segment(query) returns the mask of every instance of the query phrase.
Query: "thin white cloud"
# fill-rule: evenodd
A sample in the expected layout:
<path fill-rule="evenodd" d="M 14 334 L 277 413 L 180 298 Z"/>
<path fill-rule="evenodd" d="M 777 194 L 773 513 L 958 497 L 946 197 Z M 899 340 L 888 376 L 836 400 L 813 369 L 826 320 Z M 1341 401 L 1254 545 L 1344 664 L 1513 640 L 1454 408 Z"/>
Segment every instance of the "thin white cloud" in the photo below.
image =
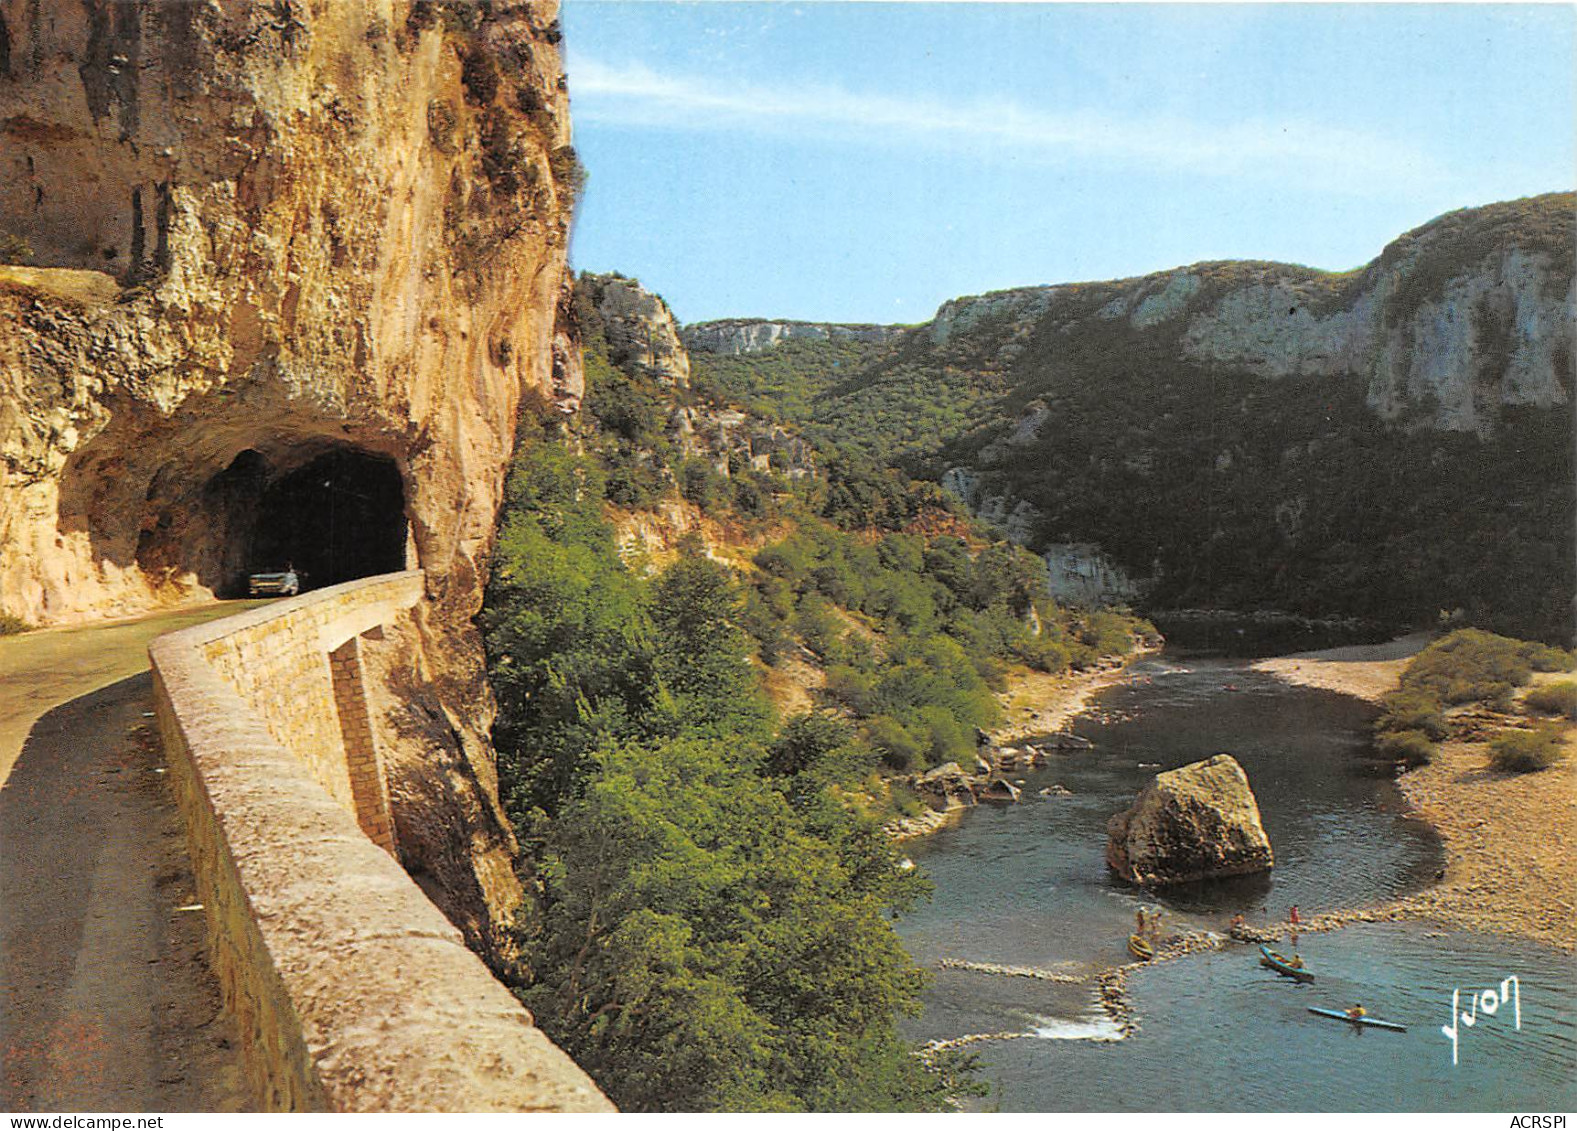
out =
<path fill-rule="evenodd" d="M 576 121 L 689 130 L 753 130 L 766 133 L 815 130 L 826 136 L 978 152 L 992 150 L 1017 159 L 1060 162 L 1097 161 L 1151 169 L 1225 175 L 1296 176 L 1355 187 L 1378 179 L 1440 182 L 1446 175 L 1437 163 L 1418 147 L 1369 132 L 1304 121 L 1246 120 L 1224 126 L 1161 118 L 1118 118 L 1083 109 L 1050 110 L 1009 101 L 979 101 L 955 105 L 930 98 L 863 93 L 821 84 L 774 86 L 729 83 L 655 71 L 641 64 L 616 65 L 578 56 L 569 68 Z"/>

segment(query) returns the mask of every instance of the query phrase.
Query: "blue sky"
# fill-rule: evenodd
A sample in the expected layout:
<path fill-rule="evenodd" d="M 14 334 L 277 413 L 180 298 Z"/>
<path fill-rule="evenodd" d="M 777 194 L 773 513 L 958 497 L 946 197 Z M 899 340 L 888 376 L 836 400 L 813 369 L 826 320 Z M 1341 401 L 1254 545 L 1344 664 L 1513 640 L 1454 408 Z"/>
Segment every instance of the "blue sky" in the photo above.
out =
<path fill-rule="evenodd" d="M 1366 263 L 1392 238 L 1450 209 L 1573 187 L 1575 9 L 1569 5 L 794 3 L 667 3 L 654 0 L 565 0 L 562 10 L 576 145 L 590 174 L 571 248 L 576 269 L 624 272 L 665 296 L 683 322 L 738 316 L 889 322 L 925 321 L 946 298 L 1011 286 L 1123 277 L 1214 258 L 1276 259 L 1339 271 Z"/>

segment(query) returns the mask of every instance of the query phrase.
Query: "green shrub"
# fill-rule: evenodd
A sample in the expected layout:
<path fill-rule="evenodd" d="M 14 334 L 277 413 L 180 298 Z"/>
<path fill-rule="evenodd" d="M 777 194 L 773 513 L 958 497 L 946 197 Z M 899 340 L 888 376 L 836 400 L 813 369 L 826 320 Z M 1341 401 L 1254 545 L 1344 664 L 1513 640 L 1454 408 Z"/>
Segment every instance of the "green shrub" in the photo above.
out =
<path fill-rule="evenodd" d="M 587 172 L 573 146 L 565 145 L 551 151 L 549 163 L 554 182 L 561 198 L 567 206 L 572 206 L 584 188 L 587 178 Z"/>
<path fill-rule="evenodd" d="M 1376 750 L 1384 757 L 1404 763 L 1410 768 L 1429 764 L 1433 757 L 1434 747 L 1427 734 L 1419 730 L 1388 731 L 1379 734 L 1375 741 Z"/>
<path fill-rule="evenodd" d="M 631 507 L 649 506 L 660 500 L 667 488 L 660 469 L 652 465 L 627 464 L 616 464 L 610 468 L 606 476 L 605 497 L 616 505 Z"/>
<path fill-rule="evenodd" d="M 1536 642 L 1528 642 L 1523 645 L 1522 654 L 1536 672 L 1561 672 L 1577 670 L 1577 654 L 1560 648 Z"/>
<path fill-rule="evenodd" d="M 895 780 L 890 786 L 890 796 L 893 809 L 901 816 L 907 818 L 915 818 L 924 814 L 927 808 L 913 789 Z"/>
<path fill-rule="evenodd" d="M 836 644 L 844 633 L 844 626 L 832 610 L 832 606 L 820 596 L 810 595 L 800 601 L 794 627 L 806 646 L 823 658 L 828 658 L 834 653 Z"/>
<path fill-rule="evenodd" d="M 1043 635 L 1036 637 L 1027 637 L 1013 645 L 1013 656 L 1028 666 L 1040 672 L 1057 673 L 1066 670 L 1070 662 L 1069 650 L 1064 644 Z"/>
<path fill-rule="evenodd" d="M 683 461 L 678 470 L 678 481 L 681 493 L 686 500 L 705 510 L 711 510 L 722 504 L 730 496 L 729 481 L 706 460 L 696 458 Z"/>
<path fill-rule="evenodd" d="M 1438 741 L 1447 737 L 1448 729 L 1440 701 L 1428 692 L 1415 689 L 1400 689 L 1385 696 L 1382 701 L 1383 712 L 1374 725 L 1376 733 L 1411 731 L 1423 732 L 1430 740 Z"/>
<path fill-rule="evenodd" d="M 0 636 L 23 633 L 31 630 L 33 626 L 25 620 L 8 613 L 0 613 Z"/>
<path fill-rule="evenodd" d="M 1546 724 L 1532 731 L 1516 730 L 1505 733 L 1493 740 L 1490 747 L 1490 763 L 1496 769 L 1505 772 L 1530 772 L 1545 769 L 1564 759 L 1565 753 L 1562 747 L 1562 727 Z"/>
<path fill-rule="evenodd" d="M 1546 662 L 1554 658 L 1544 655 L 1544 646 L 1516 640 L 1475 629 L 1461 629 L 1433 643 L 1412 660 L 1402 679 L 1403 688 L 1430 693 L 1447 704 L 1494 700 L 1514 688 L 1526 684 L 1532 674 L 1534 656 Z"/>
<path fill-rule="evenodd" d="M 823 712 L 812 712 L 795 716 L 787 721 L 778 735 L 768 746 L 763 766 L 768 774 L 780 777 L 790 777 L 819 770 L 854 742 L 853 730 L 848 721 Z"/>
<path fill-rule="evenodd" d="M 879 715 L 866 722 L 864 738 L 879 754 L 884 764 L 894 771 L 901 772 L 923 767 L 928 743 L 917 738 L 897 719 L 889 715 Z"/>
<path fill-rule="evenodd" d="M 770 666 L 775 665 L 785 652 L 792 647 L 793 642 L 784 625 L 784 619 L 761 594 L 756 588 L 747 589 L 739 616 L 739 624 L 757 643 L 758 655 L 762 662 Z"/>
<path fill-rule="evenodd" d="M 1531 711 L 1547 714 L 1563 714 L 1569 718 L 1577 719 L 1577 681 L 1560 681 L 1543 685 L 1530 689 L 1524 697 L 1524 703 Z"/>

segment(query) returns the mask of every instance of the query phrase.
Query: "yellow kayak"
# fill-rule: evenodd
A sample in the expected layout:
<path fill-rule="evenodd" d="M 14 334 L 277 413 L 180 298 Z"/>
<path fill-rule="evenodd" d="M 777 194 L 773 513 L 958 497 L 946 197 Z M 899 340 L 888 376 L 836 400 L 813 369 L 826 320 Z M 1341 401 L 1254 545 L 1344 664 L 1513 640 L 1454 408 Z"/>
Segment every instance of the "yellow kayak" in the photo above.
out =
<path fill-rule="evenodd" d="M 1147 961 L 1153 958 L 1155 952 L 1151 943 L 1137 934 L 1130 934 L 1128 942 L 1128 949 L 1134 957 L 1143 961 Z"/>

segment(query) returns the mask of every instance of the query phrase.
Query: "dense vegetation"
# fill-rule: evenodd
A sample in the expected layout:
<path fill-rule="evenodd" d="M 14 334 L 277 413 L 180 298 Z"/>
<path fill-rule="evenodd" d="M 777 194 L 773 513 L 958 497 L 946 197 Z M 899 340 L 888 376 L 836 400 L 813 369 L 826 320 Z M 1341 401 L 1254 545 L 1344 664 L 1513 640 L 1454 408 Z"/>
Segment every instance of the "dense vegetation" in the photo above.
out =
<path fill-rule="evenodd" d="M 1458 610 L 1481 627 L 1549 641 L 1568 641 L 1577 559 L 1568 531 L 1577 500 L 1570 411 L 1503 406 L 1488 438 L 1381 420 L 1366 404 L 1363 377 L 1277 379 L 1187 362 L 1180 353 L 1178 319 L 1142 328 L 1101 312 L 1132 297 L 1133 282 L 1061 286 L 1044 314 L 1033 305 L 978 320 L 939 343 L 921 328 L 884 347 L 798 341 L 741 357 L 693 356 L 697 377 L 800 425 L 820 442 L 935 479 L 954 464 L 983 470 L 985 493 L 1029 501 L 1041 512 L 1029 545 L 1094 541 L 1134 576 L 1156 577 L 1145 607 L 1280 610 L 1310 617 L 1355 616 L 1394 627 L 1431 623 L 1439 610 Z M 1379 264 L 1416 259 L 1384 310 L 1393 324 L 1439 293 L 1446 281 L 1503 247 L 1518 246 L 1569 260 L 1573 199 L 1567 194 L 1453 213 L 1395 242 Z M 1332 277 L 1294 267 L 1241 263 L 1195 265 L 1201 284 L 1195 307 L 1266 275 L 1291 281 L 1310 310 L 1327 313 L 1368 276 L 1365 271 Z M 1488 393 L 1505 365 L 1494 343 L 1510 343 L 1509 322 L 1485 308 L 1478 327 Z M 1035 414 L 1046 423 L 1012 435 Z"/>
<path fill-rule="evenodd" d="M 531 907 L 523 921 L 517 991 L 543 1027 L 626 1110 L 937 1110 L 977 1088 L 966 1057 L 917 1058 L 897 1034 L 896 1018 L 916 1010 L 922 978 L 893 932 L 892 919 L 928 890 L 917 872 L 902 870 L 881 824 L 906 802 L 883 775 L 967 757 L 999 713 L 994 695 L 1012 664 L 1056 671 L 1127 651 L 1146 626 L 1115 613 L 1073 615 L 1045 598 L 1042 564 L 1023 550 L 985 540 L 936 490 L 853 454 L 819 451 L 817 476 L 790 478 L 680 438 L 675 413 L 722 407 L 717 391 L 668 388 L 636 365 L 613 365 L 594 309 L 578 304 L 588 383 L 584 423 L 569 437 L 552 413 L 527 419 L 510 478 L 482 625 L 500 714 L 494 730 L 502 798 L 519 836 Z M 681 501 L 758 547 L 737 572 L 715 563 L 695 539 L 664 569 L 620 557 L 612 515 Z M 762 688 L 767 670 L 790 662 L 826 673 L 814 710 L 780 720 Z"/>
<path fill-rule="evenodd" d="M 1571 654 L 1537 642 L 1521 641 L 1474 629 L 1460 629 L 1424 648 L 1409 664 L 1401 679 L 1402 689 L 1428 695 L 1445 704 L 1483 702 L 1506 706 L 1513 689 L 1526 685 L 1534 671 L 1565 671 L 1571 664 Z"/>
<path fill-rule="evenodd" d="M 484 625 L 500 716 L 495 736 L 506 806 L 526 847 L 533 900 L 521 940 L 531 962 L 517 990 L 545 1028 L 625 1110 L 929 1110 L 969 1087 L 946 1060 L 924 1064 L 900 1041 L 894 1018 L 916 1010 L 921 979 L 892 930 L 890 919 L 923 892 L 923 882 L 898 868 L 893 849 L 871 820 L 836 799 L 838 759 L 859 759 L 812 719 L 799 719 L 779 735 L 750 661 L 738 583 L 721 567 L 692 552 L 652 579 L 624 568 L 602 510 L 604 479 L 594 461 L 541 440 L 523 451 L 513 472 Z"/>
<path fill-rule="evenodd" d="M 1479 703 L 1499 712 L 1511 709 L 1513 690 L 1528 684 L 1534 671 L 1570 671 L 1577 663 L 1572 654 L 1537 642 L 1521 641 L 1474 629 L 1461 629 L 1436 640 L 1411 660 L 1401 676 L 1400 687 L 1382 700 L 1382 713 L 1375 723 L 1376 747 L 1381 754 L 1412 766 L 1429 763 L 1436 744 L 1451 734 L 1447 708 Z M 1523 738 L 1528 732 L 1514 731 L 1497 738 L 1492 746 L 1492 763 L 1502 769 L 1542 768 L 1534 764 L 1550 746 L 1547 737 Z M 1577 684 L 1562 682 L 1529 692 L 1524 701 L 1537 709 L 1563 710 L 1571 696 L 1558 690 L 1566 686 L 1577 690 Z"/>
<path fill-rule="evenodd" d="M 837 338 L 826 341 L 790 339 L 760 353 L 741 355 L 691 354 L 695 386 L 741 404 L 766 419 L 780 419 L 797 427 L 821 449 L 922 473 L 944 438 L 961 434 L 976 421 L 990 393 L 990 383 L 965 367 L 935 364 L 923 353 Z"/>
<path fill-rule="evenodd" d="M 892 770 L 922 769 L 947 761 L 967 761 L 976 746 L 976 732 L 999 722 L 994 692 L 1003 689 L 1007 665 L 1018 663 L 1043 672 L 1089 666 L 1104 657 L 1127 653 L 1148 627 L 1116 612 L 1074 614 L 1045 598 L 1042 564 L 1023 550 L 1001 542 L 972 553 L 966 541 L 950 534 L 930 538 L 898 532 L 858 538 L 824 521 L 804 521 L 792 536 L 757 553 L 759 572 L 746 610 L 763 659 L 772 663 L 795 641 L 810 649 L 826 668 L 826 698 L 859 724 L 856 732 Z"/>

